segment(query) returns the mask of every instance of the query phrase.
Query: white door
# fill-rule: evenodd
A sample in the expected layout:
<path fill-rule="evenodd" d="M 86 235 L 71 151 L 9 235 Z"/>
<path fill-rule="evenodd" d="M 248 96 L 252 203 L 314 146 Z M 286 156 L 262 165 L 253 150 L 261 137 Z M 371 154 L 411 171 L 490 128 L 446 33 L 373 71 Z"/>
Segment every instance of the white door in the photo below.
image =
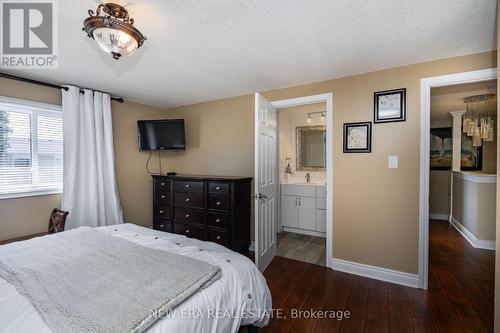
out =
<path fill-rule="evenodd" d="M 282 196 L 281 205 L 281 221 L 283 226 L 297 228 L 298 226 L 298 197 L 292 196 Z"/>
<path fill-rule="evenodd" d="M 315 203 L 316 199 L 308 197 L 299 197 L 299 202 L 298 200 L 299 206 L 299 228 L 309 230 L 316 230 L 316 210 Z"/>
<path fill-rule="evenodd" d="M 260 271 L 264 271 L 276 254 L 276 233 L 278 189 L 279 183 L 277 179 L 277 111 L 262 95 L 255 93 L 255 176 L 254 180 L 255 188 L 255 261 Z"/>

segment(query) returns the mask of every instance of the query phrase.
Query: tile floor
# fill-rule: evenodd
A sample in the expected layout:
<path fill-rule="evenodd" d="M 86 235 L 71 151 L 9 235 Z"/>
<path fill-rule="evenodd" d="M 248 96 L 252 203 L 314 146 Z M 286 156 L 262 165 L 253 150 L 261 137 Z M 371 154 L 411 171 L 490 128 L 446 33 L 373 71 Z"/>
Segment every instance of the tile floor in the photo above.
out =
<path fill-rule="evenodd" d="M 325 266 L 326 238 L 304 235 L 288 232 L 282 232 L 277 234 L 277 256 L 279 256 L 315 264 Z"/>

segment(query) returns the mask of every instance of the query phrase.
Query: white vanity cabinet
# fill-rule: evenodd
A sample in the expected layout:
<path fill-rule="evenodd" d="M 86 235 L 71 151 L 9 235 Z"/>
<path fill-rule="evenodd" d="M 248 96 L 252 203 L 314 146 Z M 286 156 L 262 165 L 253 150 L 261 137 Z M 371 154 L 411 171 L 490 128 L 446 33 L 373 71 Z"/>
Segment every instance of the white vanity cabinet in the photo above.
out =
<path fill-rule="evenodd" d="M 326 225 L 326 197 L 325 186 L 289 184 L 283 184 L 281 187 L 281 223 L 285 231 L 325 237 Z"/>

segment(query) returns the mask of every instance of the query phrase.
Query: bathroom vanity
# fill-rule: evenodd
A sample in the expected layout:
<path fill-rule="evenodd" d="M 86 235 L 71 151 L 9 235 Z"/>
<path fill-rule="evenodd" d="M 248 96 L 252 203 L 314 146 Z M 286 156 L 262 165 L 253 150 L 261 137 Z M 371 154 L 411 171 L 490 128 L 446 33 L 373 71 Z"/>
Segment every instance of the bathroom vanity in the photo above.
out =
<path fill-rule="evenodd" d="M 326 185 L 310 183 L 294 183 L 290 184 L 281 184 L 281 222 L 284 231 L 322 237 L 326 237 Z"/>

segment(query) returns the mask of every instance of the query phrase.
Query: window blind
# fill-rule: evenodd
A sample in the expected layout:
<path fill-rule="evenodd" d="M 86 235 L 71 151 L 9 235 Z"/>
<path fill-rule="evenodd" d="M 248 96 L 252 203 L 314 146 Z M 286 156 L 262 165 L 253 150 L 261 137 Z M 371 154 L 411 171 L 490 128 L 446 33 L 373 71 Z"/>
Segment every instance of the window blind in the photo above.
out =
<path fill-rule="evenodd" d="M 13 194 L 19 196 L 23 194 L 36 193 L 46 191 L 58 191 L 62 190 L 63 168 L 63 142 L 62 113 L 56 107 L 39 103 L 17 103 L 10 101 L 4 104 L 0 99 L 0 197 L 8 197 Z"/>

